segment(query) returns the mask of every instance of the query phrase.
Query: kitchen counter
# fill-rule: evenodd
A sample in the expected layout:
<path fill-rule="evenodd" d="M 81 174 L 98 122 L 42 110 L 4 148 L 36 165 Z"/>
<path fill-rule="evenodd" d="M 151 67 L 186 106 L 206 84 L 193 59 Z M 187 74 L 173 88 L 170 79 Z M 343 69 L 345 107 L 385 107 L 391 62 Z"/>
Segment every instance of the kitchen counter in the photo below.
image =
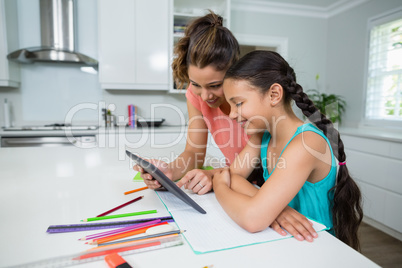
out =
<path fill-rule="evenodd" d="M 90 247 L 77 239 L 91 233 L 87 232 L 52 234 L 46 234 L 48 225 L 80 223 L 81 219 L 92 216 L 128 201 L 140 195 L 145 195 L 142 201 L 123 208 L 119 212 L 124 213 L 142 210 L 157 209 L 158 213 L 152 216 L 163 216 L 170 215 L 153 190 L 146 190 L 126 197 L 123 192 L 144 186 L 143 182 L 132 182 L 135 173 L 126 157 L 119 158 L 119 148 L 104 148 L 82 149 L 71 146 L 55 148 L 0 148 L 0 209 L 3 215 L 0 223 L 1 237 L 0 241 L 1 267 L 20 264 L 77 253 Z M 123 257 L 134 267 L 169 267 L 184 268 L 193 267 L 197 268 L 213 265 L 220 268 L 229 267 L 349 267 L 378 267 L 376 264 L 323 230 L 313 243 L 301 242 L 291 238 L 205 254 L 195 254 L 184 239 L 184 245 L 129 255 Z M 179 153 L 185 147 L 182 143 L 163 149 L 153 149 L 149 144 L 138 148 L 136 152 L 146 157 L 166 157 L 172 152 Z M 106 263 L 101 260 L 80 265 L 76 267 L 107 267 Z M 199 230 L 204 232 L 209 230 Z"/>
<path fill-rule="evenodd" d="M 180 133 L 187 130 L 187 126 L 161 126 L 159 127 L 140 127 L 134 128 L 126 127 L 104 128 L 100 128 L 93 130 L 75 130 L 71 131 L 61 130 L 18 130 L 18 131 L 0 129 L 0 137 L 16 137 L 39 136 L 65 136 L 72 133 L 74 136 L 79 135 L 93 135 L 104 134 L 115 135 L 150 133 Z"/>
<path fill-rule="evenodd" d="M 342 136 L 343 135 L 353 136 L 357 137 L 373 139 L 381 140 L 400 143 L 402 142 L 402 130 L 394 129 L 377 128 L 361 127 L 342 127 L 338 129 Z"/>

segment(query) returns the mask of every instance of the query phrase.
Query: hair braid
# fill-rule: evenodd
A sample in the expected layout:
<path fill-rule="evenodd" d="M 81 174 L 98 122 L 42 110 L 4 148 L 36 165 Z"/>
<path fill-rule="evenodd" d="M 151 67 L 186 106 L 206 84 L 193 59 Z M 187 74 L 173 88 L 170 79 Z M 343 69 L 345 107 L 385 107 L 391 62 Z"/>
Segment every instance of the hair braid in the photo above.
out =
<path fill-rule="evenodd" d="M 360 249 L 359 241 L 357 235 L 358 228 L 362 220 L 363 214 L 361 203 L 361 194 L 357 185 L 350 176 L 346 165 L 340 165 L 339 167 L 336 185 L 329 191 L 333 195 L 332 214 L 335 233 L 338 238 L 352 247 L 356 249 Z M 344 146 L 339 133 L 334 127 L 333 123 L 323 114 L 319 110 L 309 98 L 300 85 L 296 83 L 294 75 L 289 84 L 288 91 L 291 97 L 302 111 L 304 115 L 320 129 L 322 130 L 330 142 L 334 154 L 339 162 L 346 162 L 346 155 L 344 151 Z M 292 73 L 293 69 L 289 67 Z"/>

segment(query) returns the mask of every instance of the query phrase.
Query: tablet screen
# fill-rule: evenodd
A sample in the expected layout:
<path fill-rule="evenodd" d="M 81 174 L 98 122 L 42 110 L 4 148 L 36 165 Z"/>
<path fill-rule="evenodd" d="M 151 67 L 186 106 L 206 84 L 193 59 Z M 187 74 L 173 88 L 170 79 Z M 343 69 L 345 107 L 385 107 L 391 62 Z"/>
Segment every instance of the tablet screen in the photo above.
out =
<path fill-rule="evenodd" d="M 191 206 L 199 212 L 206 215 L 206 211 L 203 209 L 193 200 L 185 193 L 172 181 L 161 171 L 157 167 L 151 163 L 132 153 L 126 150 L 126 154 L 135 162 L 140 166 L 148 173 L 152 175 L 164 188 L 186 203 Z"/>

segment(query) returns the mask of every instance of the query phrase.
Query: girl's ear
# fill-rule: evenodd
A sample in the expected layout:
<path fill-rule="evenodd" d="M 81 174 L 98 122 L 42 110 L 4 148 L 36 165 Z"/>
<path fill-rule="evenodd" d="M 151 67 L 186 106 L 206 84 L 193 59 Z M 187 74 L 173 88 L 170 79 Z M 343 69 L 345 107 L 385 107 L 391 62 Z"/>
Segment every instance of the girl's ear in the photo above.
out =
<path fill-rule="evenodd" d="M 277 83 L 273 83 L 275 84 L 271 85 L 269 92 L 270 103 L 272 106 L 276 106 L 282 100 L 283 94 L 283 89 L 281 85 Z"/>

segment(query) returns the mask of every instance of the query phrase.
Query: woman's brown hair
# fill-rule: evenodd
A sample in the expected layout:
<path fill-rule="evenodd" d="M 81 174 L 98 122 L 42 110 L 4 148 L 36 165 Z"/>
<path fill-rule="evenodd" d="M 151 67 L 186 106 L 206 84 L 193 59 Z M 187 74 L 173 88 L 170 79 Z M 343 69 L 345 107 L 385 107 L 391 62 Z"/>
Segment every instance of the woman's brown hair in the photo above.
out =
<path fill-rule="evenodd" d="M 223 21 L 222 17 L 209 10 L 209 14 L 194 20 L 186 28 L 184 36 L 179 40 L 174 49 L 174 59 L 172 65 L 174 80 L 178 88 L 182 88 L 187 83 L 189 83 L 188 71 L 188 66 L 191 64 L 201 68 L 211 65 L 218 71 L 227 70 L 234 62 L 238 60 L 240 52 L 239 45 L 236 39 L 233 35 L 227 28 L 223 26 Z"/>
<path fill-rule="evenodd" d="M 342 241 L 355 249 L 359 249 L 358 228 L 362 220 L 363 214 L 361 203 L 361 193 L 357 185 L 350 175 L 346 163 L 346 155 L 344 149 L 344 145 L 341 139 L 338 131 L 334 128 L 333 124 L 325 115 L 321 113 L 296 81 L 296 75 L 293 69 L 289 65 L 278 53 L 270 51 L 253 51 L 244 56 L 226 72 L 225 79 L 244 80 L 259 89 L 261 94 L 265 94 L 272 84 L 277 83 L 281 85 L 284 90 L 284 98 L 288 108 L 293 99 L 296 105 L 302 110 L 303 114 L 325 134 L 330 142 L 334 154 L 340 163 L 335 186 L 329 191 L 328 196 L 333 196 L 331 209 L 335 235 Z"/>

